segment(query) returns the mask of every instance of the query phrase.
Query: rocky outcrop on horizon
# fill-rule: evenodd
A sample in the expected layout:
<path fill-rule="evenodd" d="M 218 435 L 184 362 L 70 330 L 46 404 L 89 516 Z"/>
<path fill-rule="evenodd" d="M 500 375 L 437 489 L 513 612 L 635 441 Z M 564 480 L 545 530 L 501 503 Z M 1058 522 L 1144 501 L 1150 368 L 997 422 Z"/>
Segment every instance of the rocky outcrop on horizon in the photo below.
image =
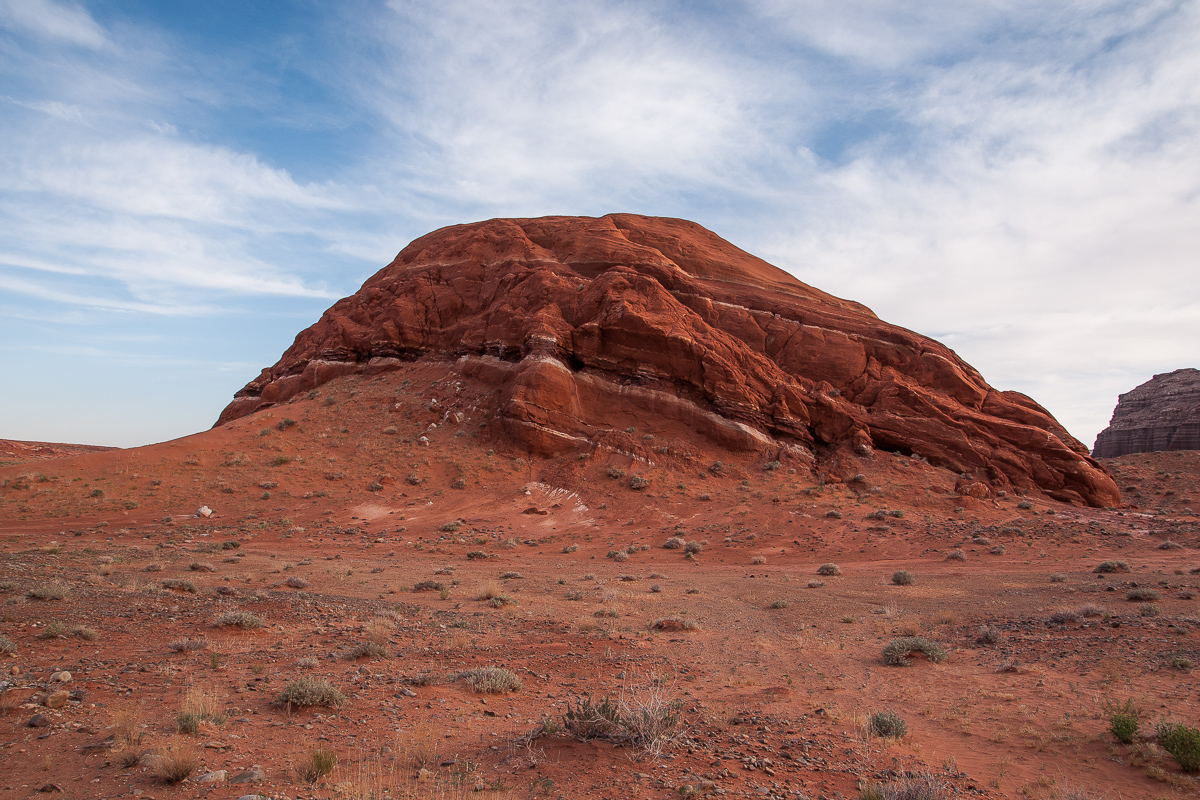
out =
<path fill-rule="evenodd" d="M 1134 453 L 1176 450 L 1200 450 L 1200 369 L 1186 368 L 1156 375 L 1152 379 L 1119 396 L 1109 426 L 1097 436 L 1093 452 L 1095 458 L 1111 458 Z"/>
<path fill-rule="evenodd" d="M 216 424 L 236 419 L 350 373 L 378 373 L 421 359 L 443 359 L 463 376 L 503 388 L 497 415 L 506 433 L 534 454 L 553 456 L 600 446 L 621 412 L 680 423 L 723 447 L 805 462 L 815 470 L 836 452 L 867 458 L 874 448 L 917 455 L 999 490 L 1038 490 L 1059 500 L 1105 506 L 1121 502 L 1115 482 L 1044 408 L 1020 393 L 994 390 L 979 373 L 938 342 L 878 319 L 867 307 L 822 292 L 732 245 L 693 222 L 616 213 L 598 218 L 499 219 L 445 228 L 415 240 L 354 295 L 336 302 L 316 324 L 301 333 L 279 361 L 237 393 Z"/>

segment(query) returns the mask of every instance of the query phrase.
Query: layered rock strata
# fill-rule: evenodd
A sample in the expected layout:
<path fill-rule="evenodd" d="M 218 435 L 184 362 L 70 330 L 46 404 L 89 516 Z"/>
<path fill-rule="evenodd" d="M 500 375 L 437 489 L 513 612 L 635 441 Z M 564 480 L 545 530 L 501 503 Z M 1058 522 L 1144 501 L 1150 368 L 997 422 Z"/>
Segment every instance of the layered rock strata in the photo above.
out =
<path fill-rule="evenodd" d="M 1185 368 L 1158 375 L 1128 392 L 1120 395 L 1109 426 L 1098 435 L 1093 450 L 1095 458 L 1111 458 L 1133 453 L 1175 450 L 1200 450 L 1200 369 Z"/>
<path fill-rule="evenodd" d="M 1119 502 L 1118 489 L 1103 468 L 1044 409 L 1023 394 L 993 390 L 975 370 L 938 342 L 880 320 L 865 306 L 826 294 L 724 241 L 699 225 L 681 220 L 618 214 L 597 218 L 500 219 L 445 228 L 415 240 L 353 295 L 337 302 L 270 367 L 240 391 L 217 424 L 281 402 L 347 373 L 384 371 L 417 359 L 453 359 L 461 373 L 503 388 L 499 416 L 508 434 L 533 453 L 550 456 L 591 446 L 611 429 L 620 410 L 682 422 L 723 447 L 778 452 L 810 458 L 842 448 L 867 456 L 874 447 L 917 455 L 1000 488 L 1037 489 L 1060 500 L 1110 506 Z"/>

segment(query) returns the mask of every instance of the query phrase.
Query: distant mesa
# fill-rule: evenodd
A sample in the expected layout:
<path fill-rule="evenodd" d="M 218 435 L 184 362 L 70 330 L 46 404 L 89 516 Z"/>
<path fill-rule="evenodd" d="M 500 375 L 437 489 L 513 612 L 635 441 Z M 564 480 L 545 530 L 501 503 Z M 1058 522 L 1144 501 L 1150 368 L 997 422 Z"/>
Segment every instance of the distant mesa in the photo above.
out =
<path fill-rule="evenodd" d="M 1112 458 L 1134 453 L 1187 450 L 1200 450 L 1200 369 L 1184 368 L 1167 373 L 1159 374 L 1128 392 L 1120 395 L 1109 426 L 1098 435 L 1093 450 L 1095 458 Z"/>
<path fill-rule="evenodd" d="M 375 374 L 420 362 L 441 361 L 461 378 L 500 389 L 494 416 L 506 434 L 535 456 L 555 457 L 600 447 L 621 448 L 626 427 L 679 430 L 728 450 L 754 453 L 835 478 L 876 449 L 912 454 L 1002 490 L 1039 491 L 1061 501 L 1107 506 L 1121 502 L 1113 479 L 1049 413 L 1022 393 L 995 391 L 974 369 L 936 341 L 879 320 L 867 307 L 823 293 L 689 221 L 614 213 L 600 218 L 499 219 L 444 228 L 415 240 L 353 295 L 337 302 L 269 368 L 239 392 L 218 419 L 218 425 L 297 396 L 347 373 Z"/>

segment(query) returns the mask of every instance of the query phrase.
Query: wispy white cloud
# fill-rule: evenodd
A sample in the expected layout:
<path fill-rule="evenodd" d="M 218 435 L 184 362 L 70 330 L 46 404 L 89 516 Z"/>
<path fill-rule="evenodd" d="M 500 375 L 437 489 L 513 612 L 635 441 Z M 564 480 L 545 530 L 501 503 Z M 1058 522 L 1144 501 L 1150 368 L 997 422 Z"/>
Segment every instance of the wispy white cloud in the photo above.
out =
<path fill-rule="evenodd" d="M 100 48 L 109 43 L 105 32 L 86 10 L 73 3 L 56 3 L 51 0 L 0 0 L 0 25 L 29 32 L 37 36 L 90 48 Z"/>
<path fill-rule="evenodd" d="M 368 85 L 364 98 L 390 121 L 397 138 L 412 144 L 404 150 L 417 160 L 397 166 L 412 173 L 418 189 L 460 204 L 513 207 L 576 203 L 584 186 L 615 200 L 637 187 L 680 180 L 722 182 L 725 165 L 736 152 L 728 146 L 737 139 L 748 152 L 755 147 L 756 129 L 750 122 L 757 87 L 739 74 L 751 62 L 714 59 L 708 31 L 676 27 L 637 4 L 530 1 L 501 5 L 460 1 L 438 4 L 390 3 L 394 16 L 385 16 L 377 29 L 391 58 L 378 67 L 378 80 Z"/>
<path fill-rule="evenodd" d="M 816 219 L 770 248 L 776 259 L 823 288 L 867 302 L 886 318 L 947 340 L 999 386 L 1024 390 L 1057 411 L 1067 427 L 1089 441 L 1106 424 L 1117 394 L 1159 371 L 1189 364 L 1200 326 L 1194 294 L 1188 291 L 1200 246 L 1200 147 L 1200 55 L 1193 46 L 1200 34 L 1195 4 L 1146 4 L 1126 11 L 1077 15 L 1078 32 L 1067 47 L 1058 39 L 1012 47 L 983 48 L 955 63 L 925 70 L 922 81 L 895 107 L 920 134 L 916 146 L 901 153 L 869 150 L 843 167 L 824 172 L 811 192 L 824 200 Z"/>

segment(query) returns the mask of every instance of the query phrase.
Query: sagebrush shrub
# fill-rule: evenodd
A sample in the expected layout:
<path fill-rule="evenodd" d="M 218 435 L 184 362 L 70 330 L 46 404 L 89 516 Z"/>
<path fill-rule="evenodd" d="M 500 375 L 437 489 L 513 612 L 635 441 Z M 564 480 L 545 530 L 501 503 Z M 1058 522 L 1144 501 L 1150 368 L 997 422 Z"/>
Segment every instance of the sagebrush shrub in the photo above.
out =
<path fill-rule="evenodd" d="M 894 711 L 888 710 L 871 713 L 867 724 L 869 732 L 875 736 L 889 738 L 903 738 L 908 732 L 907 723 Z"/>
<path fill-rule="evenodd" d="M 825 563 L 818 567 L 817 574 L 825 576 L 837 576 L 841 575 L 841 571 L 839 565 L 835 563 Z"/>
<path fill-rule="evenodd" d="M 923 653 L 930 662 L 939 663 L 946 660 L 948 655 L 945 649 L 939 644 L 923 637 L 906 636 L 895 639 L 884 648 L 882 652 L 883 659 L 886 664 L 898 666 L 906 666 L 910 664 L 909 657 L 912 653 Z"/>
<path fill-rule="evenodd" d="M 915 582 L 915 578 L 912 573 L 906 570 L 900 570 L 893 573 L 891 580 L 893 584 L 905 586 L 913 584 Z"/>

